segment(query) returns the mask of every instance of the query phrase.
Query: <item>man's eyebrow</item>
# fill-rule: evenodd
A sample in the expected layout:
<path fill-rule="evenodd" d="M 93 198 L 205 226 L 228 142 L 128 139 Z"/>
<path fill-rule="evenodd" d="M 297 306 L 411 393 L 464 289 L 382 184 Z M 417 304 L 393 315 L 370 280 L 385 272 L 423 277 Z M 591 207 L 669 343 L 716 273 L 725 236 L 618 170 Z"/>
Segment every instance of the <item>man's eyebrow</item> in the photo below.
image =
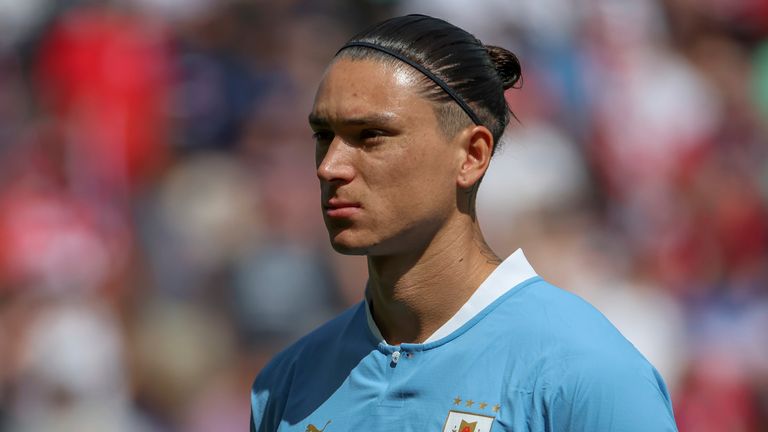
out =
<path fill-rule="evenodd" d="M 338 123 L 344 125 L 356 126 L 372 124 L 381 125 L 385 125 L 391 123 L 397 116 L 393 113 L 380 113 L 355 117 L 342 118 L 329 120 L 328 118 L 312 113 L 311 112 L 308 119 L 311 126 L 327 126 L 331 123 Z"/>

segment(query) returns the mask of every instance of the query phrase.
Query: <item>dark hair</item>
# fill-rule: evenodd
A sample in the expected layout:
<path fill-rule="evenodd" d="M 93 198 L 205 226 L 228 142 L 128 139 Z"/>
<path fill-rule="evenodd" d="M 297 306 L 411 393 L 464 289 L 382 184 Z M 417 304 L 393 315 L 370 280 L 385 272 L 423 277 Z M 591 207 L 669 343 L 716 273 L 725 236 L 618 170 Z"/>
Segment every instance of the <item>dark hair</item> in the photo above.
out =
<path fill-rule="evenodd" d="M 481 123 L 489 129 L 495 141 L 494 151 L 509 120 L 511 112 L 504 96 L 505 90 L 516 86 L 521 77 L 520 63 L 514 54 L 503 48 L 483 44 L 470 33 L 443 20 L 424 15 L 408 15 L 390 19 L 373 26 L 354 36 L 348 43 L 359 42 L 374 44 L 420 65 L 448 85 L 474 112 Z M 432 101 L 442 103 L 437 108 L 438 115 L 447 133 L 451 135 L 470 123 L 470 117 L 455 101 L 452 96 L 423 74 L 424 96 Z M 351 46 L 341 49 L 337 56 L 355 59 L 377 59 L 394 64 L 403 63 L 397 58 L 378 50 L 362 46 Z"/>

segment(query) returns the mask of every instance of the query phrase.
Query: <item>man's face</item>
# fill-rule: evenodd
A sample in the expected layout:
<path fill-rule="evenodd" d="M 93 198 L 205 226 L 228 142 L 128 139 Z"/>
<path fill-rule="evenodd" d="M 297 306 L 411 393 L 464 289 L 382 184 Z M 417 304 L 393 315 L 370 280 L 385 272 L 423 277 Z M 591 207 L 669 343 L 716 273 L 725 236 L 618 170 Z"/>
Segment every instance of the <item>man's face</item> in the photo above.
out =
<path fill-rule="evenodd" d="M 418 81 L 412 72 L 374 60 L 354 60 L 339 58 L 329 67 L 318 89 L 309 122 L 315 132 L 317 174 L 320 181 L 323 215 L 333 247 L 339 252 L 351 254 L 383 255 L 416 251 L 425 246 L 450 217 L 457 212 L 457 188 L 456 179 L 462 159 L 461 146 L 445 137 L 440 128 L 432 104 L 418 93 Z"/>

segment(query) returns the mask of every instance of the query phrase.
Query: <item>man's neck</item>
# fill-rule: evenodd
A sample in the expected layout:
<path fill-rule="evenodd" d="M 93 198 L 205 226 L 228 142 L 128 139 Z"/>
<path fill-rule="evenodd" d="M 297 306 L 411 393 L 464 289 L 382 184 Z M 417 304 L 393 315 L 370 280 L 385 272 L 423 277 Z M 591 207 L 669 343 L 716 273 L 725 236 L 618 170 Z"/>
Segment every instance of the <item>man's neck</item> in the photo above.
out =
<path fill-rule="evenodd" d="M 440 232 L 424 249 L 410 254 L 368 257 L 369 278 L 368 287 L 369 300 L 372 304 L 373 314 L 377 326 L 388 343 L 396 345 L 403 343 L 420 343 L 424 341 L 454 315 L 472 295 L 477 288 L 501 262 L 486 244 L 476 222 L 462 224 L 455 228 L 448 227 Z"/>

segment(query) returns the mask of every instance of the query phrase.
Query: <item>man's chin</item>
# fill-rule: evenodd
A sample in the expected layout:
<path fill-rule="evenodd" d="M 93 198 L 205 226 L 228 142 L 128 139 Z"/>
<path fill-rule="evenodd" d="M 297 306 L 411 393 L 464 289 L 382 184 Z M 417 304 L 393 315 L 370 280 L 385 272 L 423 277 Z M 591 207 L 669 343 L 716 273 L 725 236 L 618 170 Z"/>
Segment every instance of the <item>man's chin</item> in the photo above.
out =
<path fill-rule="evenodd" d="M 345 242 L 333 241 L 335 240 L 331 239 L 331 245 L 334 250 L 339 253 L 345 255 L 367 255 L 369 250 L 369 246 L 364 246 L 352 244 Z"/>
<path fill-rule="evenodd" d="M 337 252 L 346 255 L 367 255 L 370 251 L 372 244 L 363 240 L 350 235 L 351 233 L 343 231 L 336 233 L 331 233 L 329 237 L 332 248 Z"/>

